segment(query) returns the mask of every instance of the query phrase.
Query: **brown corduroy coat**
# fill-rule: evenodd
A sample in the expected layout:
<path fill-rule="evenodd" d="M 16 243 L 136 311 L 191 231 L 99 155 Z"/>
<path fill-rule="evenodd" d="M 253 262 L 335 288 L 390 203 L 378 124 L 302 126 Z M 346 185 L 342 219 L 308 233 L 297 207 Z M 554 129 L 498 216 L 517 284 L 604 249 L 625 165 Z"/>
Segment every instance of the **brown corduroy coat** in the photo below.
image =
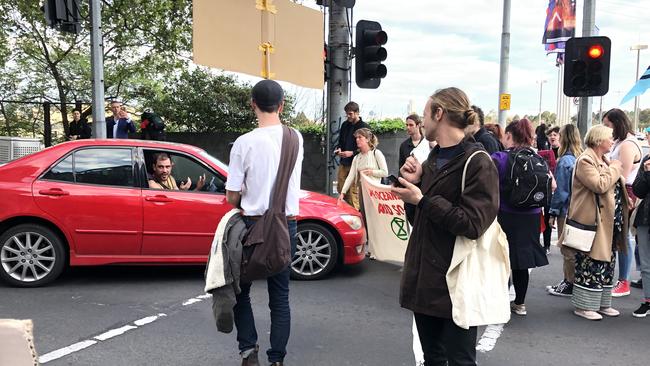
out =
<path fill-rule="evenodd" d="M 622 201 L 623 207 L 623 234 L 618 237 L 615 243 L 617 250 L 626 250 L 625 242 L 627 238 L 629 205 L 628 195 L 625 189 L 625 179 L 622 175 L 622 168 L 610 166 L 607 160 L 601 162 L 593 149 L 589 148 L 577 159 L 575 170 L 575 178 L 572 184 L 572 191 L 570 205 L 567 217 L 582 224 L 589 225 L 597 224 L 597 232 L 589 256 L 594 259 L 600 261 L 611 262 L 615 203 L 615 188 L 616 182 L 620 181 L 623 195 Z M 596 223 L 597 216 L 596 193 L 599 197 L 600 209 L 600 221 Z M 562 234 L 560 241 L 564 240 Z"/>

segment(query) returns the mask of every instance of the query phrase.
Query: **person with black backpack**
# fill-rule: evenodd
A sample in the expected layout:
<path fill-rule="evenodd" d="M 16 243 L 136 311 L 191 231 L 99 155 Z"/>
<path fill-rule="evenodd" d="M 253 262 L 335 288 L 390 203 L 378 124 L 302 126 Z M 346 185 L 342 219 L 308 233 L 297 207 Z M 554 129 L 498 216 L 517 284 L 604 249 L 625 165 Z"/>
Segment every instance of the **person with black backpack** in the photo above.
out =
<path fill-rule="evenodd" d="M 149 111 L 144 111 L 141 116 L 141 139 L 145 140 L 149 140 L 166 141 L 165 126 L 164 122 L 160 116 L 154 113 Z"/>
<path fill-rule="evenodd" d="M 498 220 L 507 236 L 509 245 L 512 274 L 512 279 L 516 296 L 514 301 L 511 305 L 511 309 L 515 314 L 523 316 L 527 314 L 525 300 L 529 279 L 528 269 L 548 265 L 546 254 L 540 242 L 541 220 L 540 218 L 542 207 L 550 205 L 552 179 L 547 162 L 532 149 L 535 136 L 531 121 L 525 118 L 513 122 L 506 127 L 505 134 L 506 150 L 494 153 L 492 157 L 499 173 L 500 201 Z"/>

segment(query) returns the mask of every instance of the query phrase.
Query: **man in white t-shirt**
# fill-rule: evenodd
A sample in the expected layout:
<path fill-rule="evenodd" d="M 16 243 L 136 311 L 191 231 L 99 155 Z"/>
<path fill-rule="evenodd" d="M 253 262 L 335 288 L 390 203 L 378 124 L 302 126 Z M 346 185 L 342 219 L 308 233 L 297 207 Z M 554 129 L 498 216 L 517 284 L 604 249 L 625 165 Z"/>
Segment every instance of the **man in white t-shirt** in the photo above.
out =
<path fill-rule="evenodd" d="M 271 80 L 262 80 L 253 87 L 251 104 L 258 120 L 258 128 L 239 137 L 231 149 L 228 178 L 226 184 L 226 196 L 229 203 L 242 209 L 247 228 L 253 225 L 256 218 L 264 214 L 269 207 L 272 191 L 279 167 L 283 134 L 280 114 L 284 105 L 284 94 L 280 84 Z M 290 266 L 284 271 L 267 279 L 271 316 L 270 349 L 266 351 L 269 362 L 273 365 L 282 365 L 290 332 L 289 284 Z M 251 283 L 241 283 L 241 293 L 236 296 L 237 303 L 234 308 L 235 323 L 242 365 L 259 365 L 258 355 L 257 334 L 250 299 Z M 288 186 L 286 209 L 288 225 L 291 240 L 292 256 L 295 252 L 297 227 L 295 217 L 299 212 L 299 197 L 301 170 L 303 158 L 303 138 L 297 131 L 299 139 L 299 152 Z"/>

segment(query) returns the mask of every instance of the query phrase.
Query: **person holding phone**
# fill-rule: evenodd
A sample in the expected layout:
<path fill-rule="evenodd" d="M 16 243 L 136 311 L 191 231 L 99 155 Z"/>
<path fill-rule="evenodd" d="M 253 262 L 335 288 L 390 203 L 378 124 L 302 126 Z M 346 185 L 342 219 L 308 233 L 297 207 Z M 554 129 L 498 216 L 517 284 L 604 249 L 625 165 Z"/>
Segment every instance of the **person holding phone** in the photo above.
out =
<path fill-rule="evenodd" d="M 464 189 L 461 194 L 462 175 L 465 165 L 472 154 L 485 148 L 464 132 L 468 126 L 478 123 L 478 117 L 465 93 L 458 88 L 450 87 L 438 90 L 428 98 L 423 115 L 425 138 L 438 143 L 424 163 L 420 163 L 415 157 L 409 157 L 401 168 L 399 181 L 405 188 L 392 187 L 392 191 L 406 203 L 416 206 L 415 220 L 405 256 L 400 289 L 400 306 L 414 312 L 416 326 L 424 355 L 425 364 L 476 365 L 476 349 L 477 327 L 462 328 L 455 324 L 452 318 L 452 305 L 446 278 L 446 274 L 452 259 L 456 236 L 463 236 L 474 239 L 480 237 L 496 219 L 499 206 L 499 193 L 497 185 L 484 183 L 498 181 L 498 174 L 496 168 L 487 152 L 477 154 L 467 165 Z"/>

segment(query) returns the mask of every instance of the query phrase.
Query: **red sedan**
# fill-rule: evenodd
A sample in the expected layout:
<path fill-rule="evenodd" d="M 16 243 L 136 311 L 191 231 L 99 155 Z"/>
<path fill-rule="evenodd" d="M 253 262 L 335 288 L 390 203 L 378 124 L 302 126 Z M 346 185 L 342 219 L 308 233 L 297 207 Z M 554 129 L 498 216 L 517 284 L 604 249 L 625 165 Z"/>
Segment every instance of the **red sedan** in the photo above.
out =
<path fill-rule="evenodd" d="M 217 225 L 222 216 L 232 208 L 225 200 L 225 187 L 228 167 L 200 148 L 182 144 L 136 140 L 80 140 L 63 143 L 0 166 L 0 278 L 11 285 L 30 287 L 43 285 L 56 279 L 67 266 L 118 264 L 205 264 Z M 298 221 L 298 246 L 292 265 L 292 277 L 298 279 L 319 279 L 331 272 L 337 264 L 353 264 L 364 260 L 366 233 L 359 212 L 347 205 L 341 205 L 333 198 L 312 192 L 302 191 Z M 167 152 L 173 163 L 172 174 L 180 183 L 192 181 L 188 190 L 159 190 L 147 188 L 153 167 L 153 154 Z M 197 177 L 205 175 L 205 185 L 199 190 L 194 190 Z"/>

